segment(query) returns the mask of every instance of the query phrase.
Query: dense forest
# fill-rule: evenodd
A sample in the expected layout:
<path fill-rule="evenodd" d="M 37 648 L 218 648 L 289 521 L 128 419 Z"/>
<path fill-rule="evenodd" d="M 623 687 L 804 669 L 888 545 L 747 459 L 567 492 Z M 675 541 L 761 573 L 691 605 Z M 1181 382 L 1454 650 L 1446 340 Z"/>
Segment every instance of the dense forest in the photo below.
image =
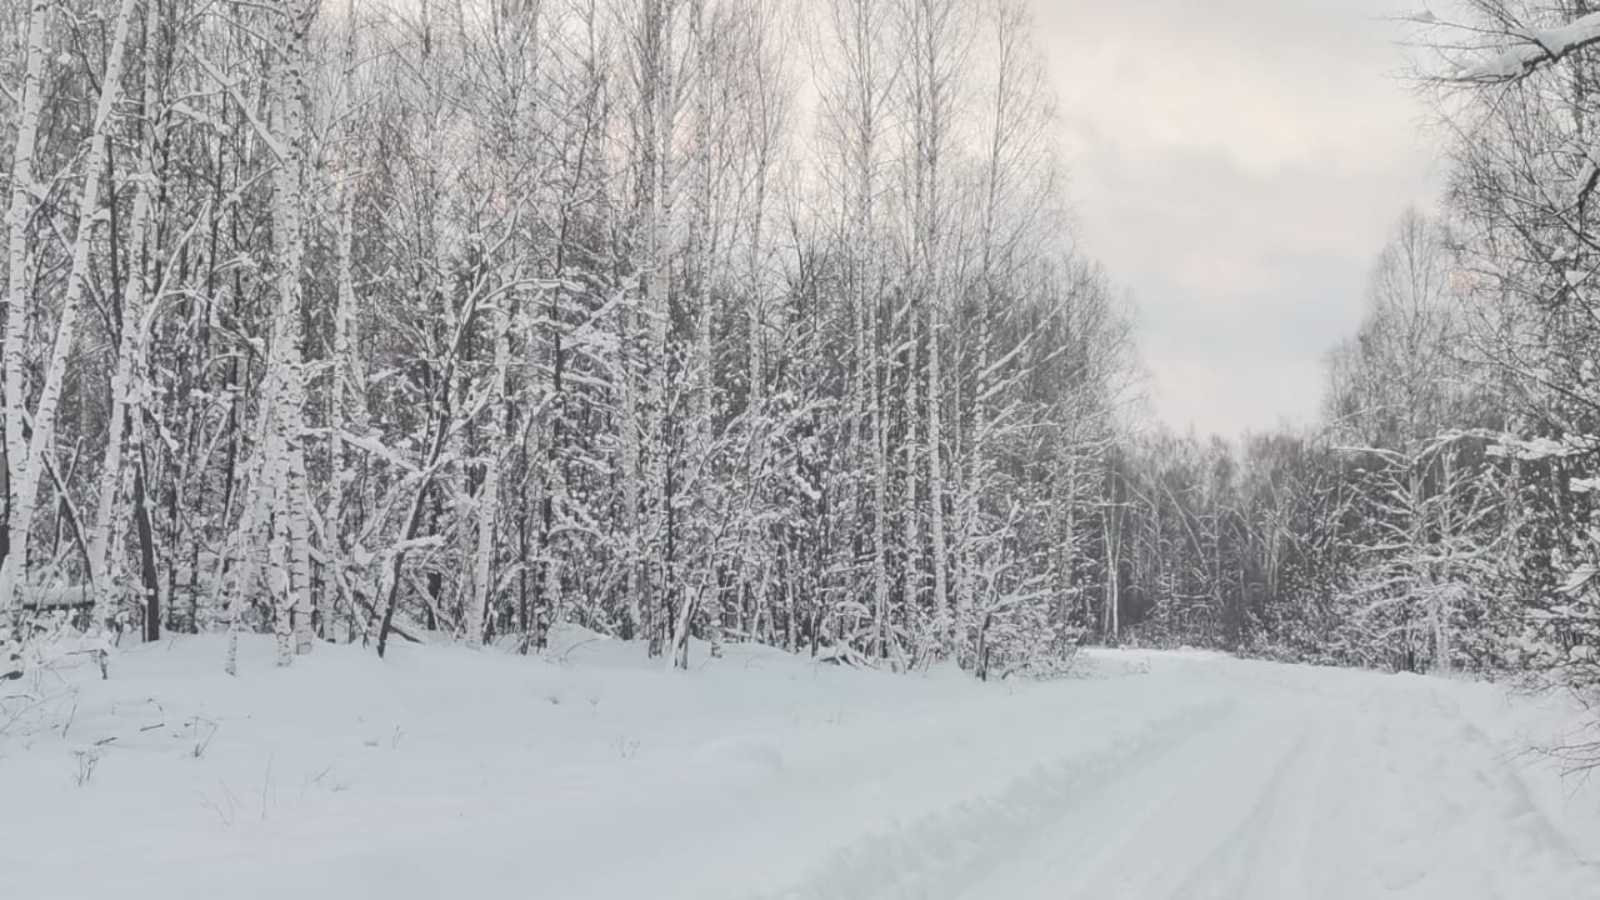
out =
<path fill-rule="evenodd" d="M 1600 565 L 1590 497 L 1600 486 L 1600 211 L 1590 208 L 1599 180 L 1600 60 L 1584 51 L 1600 32 L 1584 1 L 1471 0 L 1457 23 L 1426 15 L 1408 26 L 1447 147 L 1449 190 L 1434 210 L 1401 217 L 1372 271 L 1365 324 L 1330 352 L 1321 424 L 1230 441 L 1165 433 L 1143 405 L 1133 309 L 1075 237 L 1067 171 L 1026 0 L 260 0 L 0 0 L 0 160 L 6 161 L 2 620 L 16 649 L 71 628 L 149 642 L 168 632 L 272 631 L 284 665 L 319 642 L 453 640 L 536 653 L 559 623 L 649 643 L 652 653 L 686 666 L 690 641 L 759 641 L 842 663 L 908 670 L 950 660 L 982 677 L 1055 672 L 1082 642 L 1188 644 L 1303 661 L 1427 670 L 1529 671 L 1583 687 L 1600 681 Z"/>

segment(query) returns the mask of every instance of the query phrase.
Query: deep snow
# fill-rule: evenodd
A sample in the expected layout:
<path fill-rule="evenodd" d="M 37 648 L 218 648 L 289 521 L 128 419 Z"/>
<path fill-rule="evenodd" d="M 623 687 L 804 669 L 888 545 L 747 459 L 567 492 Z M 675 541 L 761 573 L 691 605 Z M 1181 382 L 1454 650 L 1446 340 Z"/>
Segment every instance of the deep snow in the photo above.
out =
<path fill-rule="evenodd" d="M 50 701 L 0 734 L 0 897 L 457 898 L 862 898 L 1096 898 L 1264 898 L 1600 898 L 1600 790 L 1560 776 L 1547 759 L 1522 753 L 1532 743 L 1559 741 L 1581 718 L 1560 698 L 1514 699 L 1495 686 L 1240 661 L 1214 655 L 1096 651 L 1085 660 L 1085 678 L 1041 684 L 979 685 L 950 670 L 912 677 L 847 670 L 743 646 L 686 674 L 665 672 L 634 646 L 567 633 L 564 648 L 537 659 L 455 648 L 397 647 L 386 662 L 355 648 L 323 646 L 285 671 L 272 668 L 270 639 L 246 641 L 238 679 L 221 675 L 222 639 L 182 639 L 118 653 L 107 682 L 87 663 L 49 674 L 36 686 Z"/>

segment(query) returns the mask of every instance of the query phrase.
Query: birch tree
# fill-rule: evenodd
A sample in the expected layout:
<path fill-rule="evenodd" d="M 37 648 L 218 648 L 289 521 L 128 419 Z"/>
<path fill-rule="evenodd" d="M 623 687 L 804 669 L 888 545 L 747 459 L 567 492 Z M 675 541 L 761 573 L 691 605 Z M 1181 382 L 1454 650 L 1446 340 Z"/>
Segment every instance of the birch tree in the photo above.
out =
<path fill-rule="evenodd" d="M 35 162 L 43 94 L 42 73 L 47 53 L 46 28 L 50 4 L 45 0 L 33 0 L 28 6 L 24 72 L 17 105 L 17 134 L 11 173 L 7 223 L 8 236 L 5 343 L 3 348 L 8 531 L 7 552 L 0 569 L 0 611 L 18 612 L 27 580 L 28 520 L 22 516 L 28 473 L 29 450 L 23 434 L 24 401 L 23 366 L 27 343 L 29 247 L 29 226 L 37 204 Z"/>
<path fill-rule="evenodd" d="M 78 318 L 89 273 L 90 249 L 101 218 L 100 194 L 113 108 L 120 96 L 125 52 L 136 9 L 133 0 L 123 0 L 113 20 L 113 37 L 100 80 L 98 98 L 87 138 L 81 189 L 78 196 L 76 229 L 53 342 L 32 417 L 32 433 L 24 448 L 19 439 L 7 455 L 15 501 L 10 507 L 7 575 L 0 579 L 0 589 L 9 589 L 13 603 L 27 581 L 29 540 L 42 477 L 54 454 L 55 428 L 68 361 L 75 342 Z M 29 19 L 29 55 L 14 177 L 12 212 L 14 219 L 8 293 L 12 312 L 23 313 L 26 254 L 26 200 L 18 198 L 23 185 L 33 185 L 32 155 L 37 134 L 39 78 L 33 51 L 44 52 L 44 7 L 37 4 Z M 7 390 L 21 390 L 20 358 L 8 370 Z M 25 408 L 20 401 L 14 408 L 18 428 Z M 20 333 L 16 349 L 6 352 L 21 356 Z M 26 313 L 17 316 L 14 325 L 21 325 Z M 31 85 L 35 96 L 27 96 Z"/>

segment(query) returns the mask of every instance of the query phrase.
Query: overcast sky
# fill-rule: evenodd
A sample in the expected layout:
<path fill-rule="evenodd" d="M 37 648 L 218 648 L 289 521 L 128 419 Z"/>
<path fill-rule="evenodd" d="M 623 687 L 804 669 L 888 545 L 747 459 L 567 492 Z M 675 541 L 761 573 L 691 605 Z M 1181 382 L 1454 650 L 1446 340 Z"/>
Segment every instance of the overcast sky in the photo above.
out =
<path fill-rule="evenodd" d="M 1425 126 L 1426 110 L 1396 76 L 1404 62 L 1384 13 L 1419 5 L 1395 0 L 1035 0 L 1042 44 L 1061 100 L 1062 124 L 1082 236 L 1118 284 L 1131 290 L 1139 310 L 1139 335 L 1155 411 L 1172 427 L 1230 434 L 1315 418 L 1320 400 L 1322 359 L 1333 341 L 1355 329 L 1362 315 L 1366 275 L 1389 227 L 1408 204 L 1429 205 L 1435 197 L 1437 168 Z"/>

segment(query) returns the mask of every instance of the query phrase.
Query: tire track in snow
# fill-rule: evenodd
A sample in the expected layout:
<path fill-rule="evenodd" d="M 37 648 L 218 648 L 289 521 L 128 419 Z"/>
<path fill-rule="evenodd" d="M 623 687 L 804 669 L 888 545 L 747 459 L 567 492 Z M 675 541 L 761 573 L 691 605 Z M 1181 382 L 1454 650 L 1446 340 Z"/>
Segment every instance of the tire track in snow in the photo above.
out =
<path fill-rule="evenodd" d="M 1303 813 L 1311 808 L 1308 775 L 1315 775 L 1317 768 L 1307 765 L 1308 748 L 1312 743 L 1312 726 L 1307 725 L 1275 768 L 1240 825 L 1193 868 L 1174 881 L 1168 889 L 1151 897 L 1162 896 L 1177 900 L 1292 900 L 1304 896 L 1304 852 L 1308 827 Z"/>
<path fill-rule="evenodd" d="M 904 900 L 959 896 L 964 889 L 1011 858 L 1017 850 L 1069 811 L 1092 798 L 1101 797 L 1145 771 L 1147 767 L 1213 730 L 1233 713 L 1236 704 L 1228 698 L 1150 722 L 1118 735 L 1092 752 L 1071 756 L 1012 781 L 1006 789 L 860 839 L 830 855 L 805 882 L 777 892 L 750 896 L 750 900 Z"/>
<path fill-rule="evenodd" d="M 1147 900 L 1209 896 L 1201 891 L 1222 881 L 1225 900 L 1240 900 L 1241 895 L 1225 886 L 1234 873 L 1250 863 L 1232 864 L 1238 854 L 1258 859 L 1267 851 L 1251 846 L 1255 841 L 1280 840 L 1259 817 L 1277 811 L 1289 773 L 1300 772 L 1308 727 L 1299 710 L 1276 703 L 1263 705 L 1255 697 L 1222 729 L 1184 748 L 1184 752 L 1143 767 L 1127 791 L 1065 814 L 1029 849 L 966 895 L 963 900 L 985 900 L 996 897 L 1101 900 Z"/>

